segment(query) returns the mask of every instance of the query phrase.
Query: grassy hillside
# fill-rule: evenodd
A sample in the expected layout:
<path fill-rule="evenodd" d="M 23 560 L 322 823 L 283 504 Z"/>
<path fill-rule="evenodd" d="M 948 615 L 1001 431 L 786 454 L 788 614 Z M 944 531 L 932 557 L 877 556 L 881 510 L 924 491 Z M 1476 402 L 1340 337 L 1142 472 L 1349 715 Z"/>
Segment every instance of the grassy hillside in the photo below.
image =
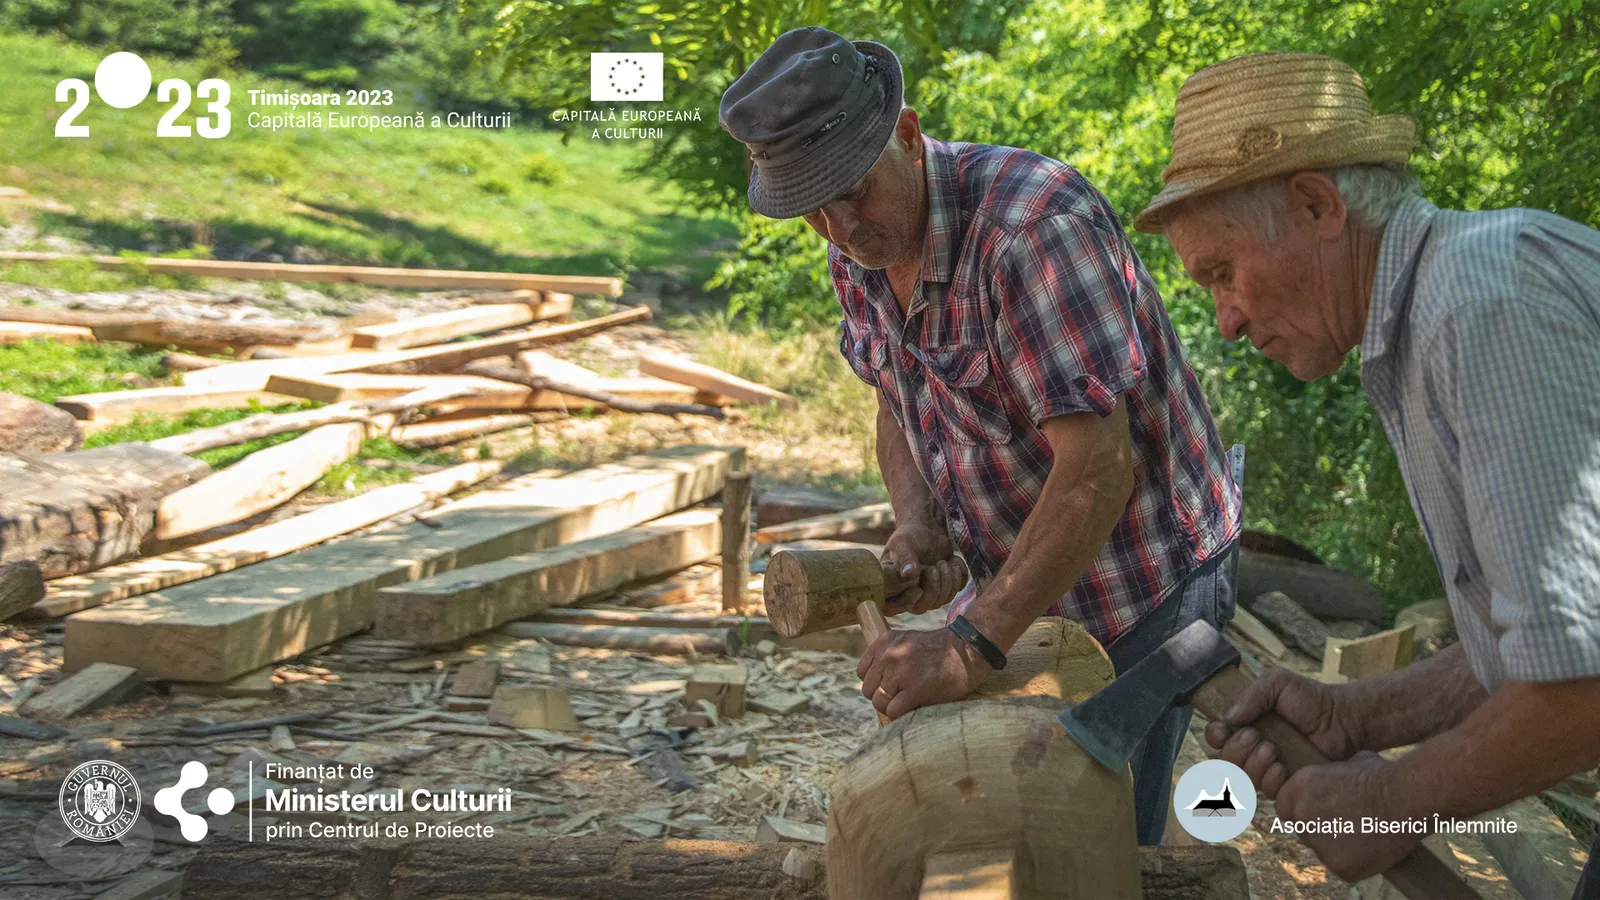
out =
<path fill-rule="evenodd" d="M 732 224 L 682 211 L 671 190 L 644 185 L 622 174 L 638 149 L 624 142 L 576 141 L 568 147 L 530 122 L 503 132 L 443 128 L 399 131 L 295 130 L 275 132 L 248 127 L 248 88 L 286 90 L 292 86 L 251 74 L 231 73 L 233 132 L 217 140 L 156 138 L 154 128 L 170 104 L 158 103 L 155 91 L 134 109 L 116 110 L 95 98 L 76 121 L 91 127 L 90 138 L 55 138 L 54 123 L 68 104 L 55 102 L 55 83 L 66 77 L 80 77 L 90 84 L 102 52 L 40 37 L 0 32 L 0 69 L 7 81 L 0 100 L 0 181 L 67 204 L 72 211 L 34 213 L 39 228 L 114 248 L 168 253 L 193 249 L 234 257 L 250 252 L 302 261 L 334 261 L 558 273 L 613 274 L 639 269 L 661 271 L 698 284 L 715 266 L 706 246 L 735 234 Z M 175 76 L 196 84 L 205 76 L 198 63 L 147 57 L 156 83 Z M 204 105 L 198 98 L 180 123 L 191 122 Z M 384 112 L 408 111 L 403 96 Z"/>

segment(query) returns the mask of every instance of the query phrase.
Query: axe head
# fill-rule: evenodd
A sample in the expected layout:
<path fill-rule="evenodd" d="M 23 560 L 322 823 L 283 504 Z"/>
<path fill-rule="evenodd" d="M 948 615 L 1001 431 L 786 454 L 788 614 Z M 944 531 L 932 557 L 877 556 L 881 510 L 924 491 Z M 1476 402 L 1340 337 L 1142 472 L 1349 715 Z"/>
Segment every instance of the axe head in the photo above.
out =
<path fill-rule="evenodd" d="M 1215 627 L 1199 619 L 1172 636 L 1154 652 L 1083 703 L 1060 714 L 1060 722 L 1076 743 L 1112 771 L 1124 770 L 1139 743 L 1169 709 L 1186 704 L 1195 691 L 1216 674 L 1240 661 L 1239 652 Z"/>

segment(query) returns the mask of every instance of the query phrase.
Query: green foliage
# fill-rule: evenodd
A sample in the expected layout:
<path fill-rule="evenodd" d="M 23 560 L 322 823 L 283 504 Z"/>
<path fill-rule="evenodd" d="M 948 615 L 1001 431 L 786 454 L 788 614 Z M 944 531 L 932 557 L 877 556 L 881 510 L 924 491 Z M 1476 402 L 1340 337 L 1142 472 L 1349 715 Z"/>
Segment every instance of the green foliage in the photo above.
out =
<path fill-rule="evenodd" d="M 838 321 L 839 312 L 828 271 L 826 242 L 801 220 L 774 220 L 750 213 L 743 225 L 743 236 L 738 251 L 723 261 L 706 288 L 727 291 L 730 316 L 746 317 L 783 332 Z"/>
<path fill-rule="evenodd" d="M 166 374 L 161 365 L 162 352 L 128 348 L 124 345 L 108 344 L 70 345 L 44 340 L 32 340 L 0 348 L 0 390 L 50 403 L 62 396 L 118 390 L 129 388 L 128 379 L 160 379 Z"/>

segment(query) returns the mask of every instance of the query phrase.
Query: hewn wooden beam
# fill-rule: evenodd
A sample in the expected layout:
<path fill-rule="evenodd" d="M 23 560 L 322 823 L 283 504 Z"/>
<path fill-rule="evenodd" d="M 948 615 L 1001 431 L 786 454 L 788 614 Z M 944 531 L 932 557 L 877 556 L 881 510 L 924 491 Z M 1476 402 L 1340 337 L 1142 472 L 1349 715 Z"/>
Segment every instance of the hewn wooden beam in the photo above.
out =
<path fill-rule="evenodd" d="M 570 311 L 570 303 L 540 304 L 540 308 L 521 303 L 476 305 L 353 330 L 351 334 L 351 347 L 375 350 L 394 350 L 437 343 L 459 337 L 496 331 L 562 315 Z"/>
<path fill-rule="evenodd" d="M 654 353 L 640 353 L 639 369 L 642 374 L 650 375 L 723 395 L 745 403 L 761 406 L 776 402 L 780 409 L 791 410 L 797 408 L 798 402 L 794 397 L 766 386 L 746 380 L 706 365 L 676 356 Z"/>
<path fill-rule="evenodd" d="M 150 388 L 64 396 L 57 398 L 54 404 L 80 420 L 103 422 L 125 422 L 138 415 L 169 416 L 200 409 L 232 409 L 247 408 L 254 404 L 266 406 L 298 402 L 298 398 L 252 388 L 243 390 L 183 386 Z"/>

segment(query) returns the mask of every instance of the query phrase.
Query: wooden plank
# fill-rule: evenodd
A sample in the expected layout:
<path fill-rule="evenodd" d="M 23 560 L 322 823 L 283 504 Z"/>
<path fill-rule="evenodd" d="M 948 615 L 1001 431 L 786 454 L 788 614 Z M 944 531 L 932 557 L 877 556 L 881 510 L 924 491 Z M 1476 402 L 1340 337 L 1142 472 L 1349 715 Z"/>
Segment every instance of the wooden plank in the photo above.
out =
<path fill-rule="evenodd" d="M 0 253 L 0 260 L 20 262 L 46 262 L 87 260 L 103 270 L 120 270 L 134 267 L 156 274 L 184 274 L 198 277 L 248 280 L 362 284 L 393 287 L 468 288 L 490 290 L 530 289 L 585 294 L 600 294 L 614 297 L 622 295 L 622 281 L 616 278 L 585 276 L 559 276 L 492 272 L 335 265 L 314 265 L 149 257 L 136 259 L 113 256 L 84 256 L 62 253 L 10 251 Z"/>
<path fill-rule="evenodd" d="M 149 313 L 66 309 L 51 307 L 32 307 L 0 306 L 0 321 L 24 323 L 35 323 L 68 326 L 91 329 L 98 326 L 158 321 L 162 317 Z"/>
<path fill-rule="evenodd" d="M 48 340 L 70 344 L 95 341 L 95 333 L 87 328 L 78 326 L 6 321 L 0 321 L 0 345 L 11 345 L 30 340 Z"/>
<path fill-rule="evenodd" d="M 182 380 L 185 387 L 237 390 L 263 390 L 272 375 L 318 375 L 347 370 L 352 367 L 377 362 L 398 360 L 411 351 L 365 351 L 357 353 L 251 360 L 185 373 Z"/>
<path fill-rule="evenodd" d="M 351 333 L 351 347 L 374 350 L 394 350 L 437 343 L 463 336 L 481 334 L 514 327 L 535 321 L 537 314 L 533 307 L 519 303 L 471 306 L 394 322 L 355 329 Z M 565 314 L 564 310 L 553 314 Z"/>
<path fill-rule="evenodd" d="M 749 592 L 751 552 L 750 541 L 751 509 L 753 479 L 749 473 L 730 473 L 723 489 L 722 521 L 721 576 L 722 605 L 725 610 L 743 609 L 749 602 Z"/>
<path fill-rule="evenodd" d="M 260 345 L 275 346 L 292 346 L 309 342 L 337 341 L 339 337 L 334 329 L 326 325 L 295 323 L 278 323 L 264 324 L 240 322 L 189 321 L 156 319 L 142 322 L 100 324 L 93 327 L 93 336 L 99 341 L 117 341 L 161 345 L 168 344 L 209 348 L 240 348 Z"/>
<path fill-rule="evenodd" d="M 354 422 L 324 425 L 290 441 L 254 452 L 232 466 L 165 497 L 157 507 L 154 536 L 159 539 L 177 538 L 240 520 L 283 503 L 319 480 L 329 468 L 357 453 L 366 435 L 365 423 Z"/>
<path fill-rule="evenodd" d="M 211 473 L 205 464 L 189 457 L 139 444 L 126 444 L 87 450 L 34 455 L 0 456 L 0 563 L 30 560 L 37 562 L 44 578 L 50 579 L 109 565 L 135 552 L 153 524 L 154 509 L 165 496 Z"/>
<path fill-rule="evenodd" d="M 531 414 L 507 414 L 431 420 L 391 428 L 389 438 L 402 446 L 425 448 L 441 446 L 472 438 L 501 432 L 533 424 L 537 421 Z"/>
<path fill-rule="evenodd" d="M 737 632 L 733 630 L 702 630 L 616 626 L 570 625 L 538 622 L 514 622 L 504 626 L 505 633 L 520 637 L 532 637 L 565 646 L 634 650 L 654 654 L 703 655 L 732 655 L 740 647 Z"/>
<path fill-rule="evenodd" d="M 655 376 L 720 394 L 745 403 L 761 406 L 776 402 L 780 409 L 791 410 L 797 408 L 798 402 L 794 397 L 760 384 L 746 380 L 703 364 L 675 356 L 648 352 L 639 354 L 639 369 L 642 374 Z"/>
<path fill-rule="evenodd" d="M 850 510 L 791 521 L 780 525 L 761 528 L 753 536 L 757 542 L 770 544 L 801 540 L 830 538 L 868 529 L 893 528 L 895 519 L 891 503 L 885 502 L 855 508 Z"/>
<path fill-rule="evenodd" d="M 601 380 L 603 376 L 583 366 L 558 358 L 547 352 L 539 350 L 526 350 L 515 355 L 516 366 L 527 373 L 574 384 L 584 384 Z"/>
<path fill-rule="evenodd" d="M 490 722 L 516 728 L 527 728 L 557 731 L 577 731 L 578 727 L 568 692 L 564 689 L 555 687 L 500 685 L 494 692 L 486 715 Z"/>
<path fill-rule="evenodd" d="M 1289 652 L 1287 646 L 1263 623 L 1242 606 L 1235 606 L 1233 617 L 1228 626 L 1233 628 L 1258 645 L 1274 658 L 1281 658 Z"/>
<path fill-rule="evenodd" d="M 1339 674 L 1351 679 L 1367 678 L 1386 673 L 1410 664 L 1415 625 L 1402 627 L 1355 639 L 1343 639 L 1330 636 L 1326 641 L 1322 669 L 1325 674 Z"/>
<path fill-rule="evenodd" d="M 372 361 L 338 371 L 357 371 L 381 374 L 423 374 L 446 373 L 458 370 L 473 360 L 516 354 L 525 350 L 578 339 L 621 325 L 649 320 L 653 314 L 648 307 L 639 306 L 612 314 L 574 323 L 530 329 L 471 341 L 457 342 L 445 345 L 392 352 L 395 358 L 381 361 Z"/>
<path fill-rule="evenodd" d="M 622 625 L 662 628 L 688 628 L 693 629 L 746 628 L 759 637 L 752 637 L 752 641 L 764 638 L 771 627 L 766 617 L 735 614 L 695 614 L 664 612 L 652 612 L 630 609 L 575 607 L 551 607 L 525 618 L 530 621 L 571 624 Z"/>
<path fill-rule="evenodd" d="M 730 467 L 742 465 L 743 448 L 688 446 L 670 448 L 561 476 L 529 475 L 458 501 L 418 522 L 309 549 L 157 593 L 127 599 L 73 615 L 65 621 L 64 665 L 72 670 L 99 660 L 133 666 L 150 678 L 220 682 L 366 628 L 373 624 L 378 589 L 439 573 L 625 528 L 714 495 Z"/>
<path fill-rule="evenodd" d="M 373 634 L 379 638 L 402 639 L 424 644 L 446 643 L 538 612 L 548 607 L 565 605 L 634 580 L 674 571 L 716 554 L 720 539 L 719 516 L 712 510 L 689 510 L 631 529 L 562 546 L 534 551 L 381 590 Z"/>
<path fill-rule="evenodd" d="M 247 408 L 254 404 L 268 406 L 299 402 L 299 398 L 254 388 L 242 390 L 184 386 L 149 388 L 58 397 L 54 404 L 79 419 L 101 422 L 126 422 L 138 415 L 169 416 L 200 409 L 234 409 Z M 214 372 L 221 368 L 204 371 Z"/>
<path fill-rule="evenodd" d="M 450 692 L 452 696 L 466 698 L 490 698 L 494 696 L 501 672 L 501 665 L 496 662 L 475 661 L 466 663 L 459 667 L 452 682 Z"/>
<path fill-rule="evenodd" d="M 23 716 L 44 721 L 61 721 L 82 713 L 118 703 L 143 685 L 143 680 L 132 667 L 97 662 L 77 672 L 41 695 L 36 696 L 24 703 L 19 711 Z"/>
<path fill-rule="evenodd" d="M 428 388 L 456 388 L 466 392 L 455 398 L 429 405 L 440 411 L 474 409 L 561 408 L 561 399 L 552 392 L 534 392 L 525 387 L 471 375 L 435 375 L 407 376 L 358 374 L 274 375 L 268 379 L 269 390 L 321 403 L 361 403 L 381 400 Z M 580 404 L 589 402 L 571 397 Z"/>
<path fill-rule="evenodd" d="M 501 460 L 478 460 L 418 477 L 407 483 L 380 488 L 354 498 L 328 504 L 283 521 L 168 554 L 141 559 L 103 569 L 90 576 L 76 576 L 54 580 L 47 587 L 44 599 L 30 608 L 30 617 L 59 617 L 132 596 L 193 581 L 283 555 L 430 504 L 500 472 L 506 463 Z"/>

